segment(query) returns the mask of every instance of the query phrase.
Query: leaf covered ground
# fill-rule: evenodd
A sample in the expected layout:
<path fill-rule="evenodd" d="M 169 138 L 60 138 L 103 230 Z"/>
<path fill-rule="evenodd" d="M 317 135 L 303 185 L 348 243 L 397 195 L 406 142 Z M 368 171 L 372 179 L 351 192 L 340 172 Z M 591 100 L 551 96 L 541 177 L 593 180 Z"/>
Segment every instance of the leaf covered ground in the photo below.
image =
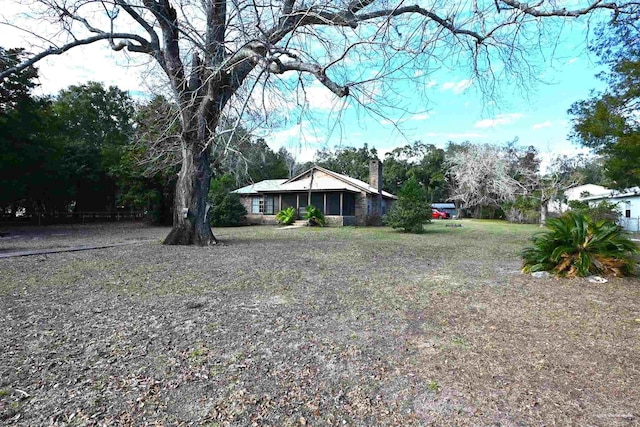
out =
<path fill-rule="evenodd" d="M 551 425 L 632 426 L 640 423 L 640 279 L 612 279 L 606 284 L 593 284 L 584 279 L 535 279 L 520 273 L 520 252 L 536 227 L 466 220 L 460 228 L 444 227 L 449 221 L 436 221 L 424 235 L 408 235 L 385 228 L 301 228 L 249 227 L 213 230 L 223 244 L 209 248 L 170 247 L 159 244 L 169 230 L 134 224 L 2 229 L 0 252 L 145 240 L 149 242 L 96 250 L 0 259 L 0 424 L 23 426 L 142 425 L 245 426 L 532 426 Z"/>

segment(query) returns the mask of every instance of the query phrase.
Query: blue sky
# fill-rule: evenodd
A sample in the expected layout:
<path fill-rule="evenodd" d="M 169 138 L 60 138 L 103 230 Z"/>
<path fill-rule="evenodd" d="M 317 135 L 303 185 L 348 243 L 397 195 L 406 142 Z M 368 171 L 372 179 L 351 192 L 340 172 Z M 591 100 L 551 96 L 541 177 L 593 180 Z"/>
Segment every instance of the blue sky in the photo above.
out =
<path fill-rule="evenodd" d="M 587 151 L 567 139 L 571 128 L 571 118 L 566 112 L 574 102 L 588 98 L 592 90 L 602 90 L 605 86 L 595 75 L 604 69 L 597 64 L 595 56 L 586 52 L 582 35 L 576 34 L 560 46 L 552 63 L 548 63 L 540 69 L 539 80 L 524 91 L 511 81 L 500 82 L 493 99 L 482 93 L 470 76 L 453 71 L 437 72 L 429 75 L 423 85 L 426 97 L 415 95 L 418 91 L 409 81 L 401 85 L 400 92 L 405 98 L 405 107 L 412 111 L 389 112 L 386 118 L 369 114 L 361 107 L 349 103 L 341 110 L 342 100 L 336 100 L 332 93 L 318 85 L 312 86 L 311 104 L 314 108 L 314 119 L 302 118 L 301 123 L 264 135 L 269 143 L 276 148 L 282 145 L 308 159 L 318 146 L 360 146 L 365 143 L 376 148 L 382 155 L 396 147 L 418 140 L 444 147 L 448 141 L 503 144 L 518 137 L 520 146 L 534 145 L 541 154 L 574 154 Z M 338 116 L 341 123 L 333 125 Z"/>
<path fill-rule="evenodd" d="M 480 91 L 479 82 L 461 68 L 453 67 L 427 73 L 411 69 L 408 78 L 393 85 L 394 95 L 387 98 L 399 109 L 383 108 L 380 115 L 374 114 L 351 100 L 336 99 L 330 91 L 316 82 L 307 87 L 308 114 L 302 116 L 286 102 L 273 101 L 272 106 L 289 118 L 279 127 L 259 127 L 254 129 L 255 134 L 264 137 L 274 150 L 284 146 L 296 155 L 299 161 L 312 160 L 315 150 L 326 147 L 351 146 L 358 147 L 365 143 L 377 149 L 381 155 L 395 148 L 417 140 L 443 147 L 449 141 L 503 144 L 517 137 L 521 146 L 533 145 L 543 154 L 557 153 L 570 154 L 579 152 L 580 147 L 568 141 L 571 120 L 566 111 L 573 102 L 587 98 L 591 90 L 602 88 L 603 84 L 594 75 L 601 70 L 594 62 L 596 57 L 586 55 L 584 23 L 577 22 L 567 26 L 560 37 L 547 47 L 533 53 L 529 60 L 539 66 L 532 76 L 540 80 L 524 90 L 508 77 L 499 77 L 496 91 L 489 96 Z M 39 63 L 41 93 L 55 93 L 72 84 L 80 84 L 90 80 L 102 81 L 107 85 L 116 85 L 138 97 L 150 92 L 156 82 L 145 74 L 147 58 L 131 56 L 111 51 L 104 45 L 93 45 L 72 50 L 61 57 L 51 57 Z M 4 47 L 24 46 L 29 35 L 4 27 Z M 359 70 L 366 77 L 367 68 Z"/>

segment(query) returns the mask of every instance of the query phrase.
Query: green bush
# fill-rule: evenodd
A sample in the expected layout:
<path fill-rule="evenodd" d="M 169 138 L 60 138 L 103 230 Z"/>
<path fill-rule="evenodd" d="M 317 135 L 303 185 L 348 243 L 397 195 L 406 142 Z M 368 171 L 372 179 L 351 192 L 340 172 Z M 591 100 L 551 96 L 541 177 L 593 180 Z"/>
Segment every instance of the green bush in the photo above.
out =
<path fill-rule="evenodd" d="M 624 235 L 622 228 L 611 222 L 604 220 L 594 221 L 583 213 L 569 212 L 558 218 L 549 219 L 546 223 L 548 230 L 532 237 L 533 246 L 525 249 L 522 254 L 523 258 L 523 272 L 548 271 L 561 276 L 578 276 L 582 277 L 594 274 L 611 274 L 622 276 L 632 274 L 633 262 L 632 255 L 637 252 L 637 245 Z"/>
<path fill-rule="evenodd" d="M 325 219 L 323 213 L 317 208 L 309 204 L 306 209 L 306 213 L 305 218 L 311 226 L 325 226 Z"/>
<path fill-rule="evenodd" d="M 287 208 L 282 210 L 276 214 L 276 220 L 281 224 L 285 225 L 289 225 L 295 222 L 296 216 L 296 209 L 293 207 L 289 207 Z"/>
<path fill-rule="evenodd" d="M 423 225 L 431 222 L 431 207 L 427 200 L 426 190 L 412 177 L 404 183 L 398 194 L 398 199 L 392 206 L 388 213 L 384 218 L 384 223 L 395 229 L 402 229 L 407 232 L 419 233 L 423 232 Z"/>
<path fill-rule="evenodd" d="M 214 226 L 237 226 L 243 224 L 244 218 L 247 214 L 246 208 L 242 205 L 239 194 L 231 193 L 235 183 L 231 175 L 226 174 L 216 179 L 212 180 L 209 193 L 209 199 L 211 204 L 211 208 L 209 212 L 210 223 Z"/>
<path fill-rule="evenodd" d="M 514 223 L 539 223 L 540 219 L 540 211 L 541 205 L 539 192 L 535 192 L 532 196 L 518 196 L 515 201 L 503 203 L 501 207 L 507 220 L 508 221 Z"/>
<path fill-rule="evenodd" d="M 608 202 L 604 200 L 592 207 L 586 202 L 576 200 L 568 201 L 568 205 L 571 211 L 583 214 L 588 216 L 594 220 L 606 220 L 614 222 L 619 218 L 620 214 L 618 211 L 618 207 L 617 203 Z"/>

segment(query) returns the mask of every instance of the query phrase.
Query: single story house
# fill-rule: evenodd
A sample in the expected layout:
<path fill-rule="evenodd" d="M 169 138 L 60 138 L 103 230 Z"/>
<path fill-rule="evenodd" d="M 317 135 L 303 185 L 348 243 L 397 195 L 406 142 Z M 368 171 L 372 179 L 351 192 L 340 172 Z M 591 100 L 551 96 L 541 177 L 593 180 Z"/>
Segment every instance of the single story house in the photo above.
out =
<path fill-rule="evenodd" d="M 249 224 L 276 224 L 275 215 L 281 210 L 291 207 L 296 208 L 297 219 L 303 219 L 308 205 L 312 205 L 324 213 L 327 225 L 380 225 L 383 216 L 397 197 L 382 190 L 382 163 L 378 160 L 371 160 L 370 165 L 370 179 L 369 183 L 316 166 L 290 179 L 264 180 L 233 191 L 239 195 L 248 213 L 247 220 Z"/>
<path fill-rule="evenodd" d="M 602 201 L 606 201 L 610 203 L 615 203 L 620 213 L 620 217 L 618 223 L 628 231 L 636 232 L 640 232 L 640 186 L 622 190 L 610 190 L 604 194 L 590 195 L 578 199 L 587 202 L 591 205 L 596 205 Z"/>
<path fill-rule="evenodd" d="M 610 194 L 612 190 L 603 186 L 592 184 L 585 184 L 581 185 L 577 185 L 564 190 L 564 196 L 563 200 L 552 200 L 549 204 L 548 211 L 554 213 L 562 213 L 568 211 L 568 202 L 576 200 L 582 200 L 586 197 L 593 196 L 598 196 L 608 194 Z"/>

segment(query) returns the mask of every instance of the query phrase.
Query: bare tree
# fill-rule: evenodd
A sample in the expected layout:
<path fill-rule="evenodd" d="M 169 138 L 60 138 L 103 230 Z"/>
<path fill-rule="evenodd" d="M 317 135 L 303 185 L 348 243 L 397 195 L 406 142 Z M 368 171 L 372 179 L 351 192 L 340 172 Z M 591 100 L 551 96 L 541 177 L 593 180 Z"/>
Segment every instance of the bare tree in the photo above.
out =
<path fill-rule="evenodd" d="M 482 207 L 500 208 L 503 202 L 514 201 L 518 195 L 526 194 L 528 187 L 514 177 L 512 162 L 509 161 L 508 154 L 504 148 L 487 144 L 467 144 L 457 149 L 446 159 L 446 163 L 450 180 L 453 184 L 450 199 L 459 203 L 466 209 L 473 209 L 478 217 Z"/>
<path fill-rule="evenodd" d="M 42 6 L 42 13 L 28 30 L 31 34 L 47 39 L 47 46 L 22 63 L 1 73 L 0 78 L 19 72 L 48 56 L 62 54 L 78 46 L 104 41 L 114 50 L 147 55 L 158 64 L 168 79 L 179 110 L 181 168 L 176 188 L 174 226 L 164 243 L 208 245 L 216 242 L 207 220 L 207 196 L 211 175 L 211 155 L 222 116 L 243 118 L 250 110 L 250 102 L 272 103 L 269 97 L 252 95 L 258 87 L 262 94 L 268 93 L 270 83 L 276 90 L 291 89 L 293 94 L 303 98 L 310 81 L 318 82 L 334 94 L 369 107 L 381 101 L 376 95 L 381 89 L 371 82 L 386 82 L 413 75 L 406 70 L 418 68 L 426 73 L 453 59 L 456 65 L 468 69 L 480 87 L 489 92 L 507 74 L 523 80 L 529 67 L 527 47 L 534 47 L 546 34 L 541 22 L 549 18 L 576 18 L 600 10 L 610 11 L 615 17 L 624 16 L 631 5 L 596 0 L 586 1 L 582 7 L 568 11 L 560 2 L 543 0 L 530 4 L 512 0 L 462 1 L 426 0 L 410 6 L 400 0 L 225 0 L 30 0 Z M 57 25 L 64 40 L 47 38 L 41 30 L 48 22 Z M 502 71 L 494 75 L 496 63 Z"/>
<path fill-rule="evenodd" d="M 571 164 L 575 163 L 575 159 L 565 156 L 557 156 L 552 158 L 549 167 L 544 175 L 539 174 L 535 184 L 540 196 L 540 225 L 544 226 L 548 217 L 549 211 L 549 204 L 554 200 L 556 200 L 562 196 L 566 190 L 574 186 L 582 183 L 584 178 Z"/>

